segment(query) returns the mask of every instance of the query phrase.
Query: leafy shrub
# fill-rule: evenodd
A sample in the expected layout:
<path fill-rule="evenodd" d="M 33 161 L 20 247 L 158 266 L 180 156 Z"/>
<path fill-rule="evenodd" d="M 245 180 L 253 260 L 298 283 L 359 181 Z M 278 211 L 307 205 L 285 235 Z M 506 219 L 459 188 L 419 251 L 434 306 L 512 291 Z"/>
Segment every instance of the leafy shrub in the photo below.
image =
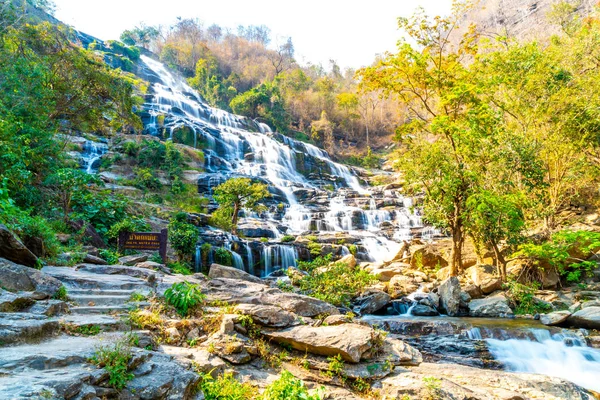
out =
<path fill-rule="evenodd" d="M 58 290 L 53 296 L 52 298 L 56 300 L 68 301 L 68 296 L 66 287 L 63 285 L 61 285 L 61 286 Z"/>
<path fill-rule="evenodd" d="M 230 251 L 224 247 L 220 247 L 215 250 L 215 262 L 222 265 L 227 266 L 232 266 L 233 264 L 233 257 Z"/>
<path fill-rule="evenodd" d="M 148 168 L 137 168 L 135 171 L 136 176 L 133 182 L 134 186 L 140 189 L 161 189 L 162 185 L 159 179 L 155 177 L 152 169 Z"/>
<path fill-rule="evenodd" d="M 538 313 L 545 313 L 551 311 L 552 307 L 542 302 L 538 301 L 535 297 L 535 291 L 539 289 L 539 283 L 535 282 L 528 286 L 512 281 L 507 284 L 508 288 L 508 294 L 515 305 L 515 313 L 520 315 L 523 314 L 529 314 L 534 315 Z"/>
<path fill-rule="evenodd" d="M 100 248 L 99 253 L 100 258 L 104 259 L 107 263 L 112 265 L 120 263 L 119 262 L 119 257 L 118 253 L 108 249 L 101 249 Z"/>
<path fill-rule="evenodd" d="M 178 256 L 180 260 L 185 259 L 190 259 L 198 240 L 198 231 L 195 226 L 187 222 L 187 215 L 184 213 L 177 213 L 169 225 L 169 241 Z"/>
<path fill-rule="evenodd" d="M 310 395 L 302 380 L 296 378 L 288 371 L 283 371 L 279 379 L 270 384 L 265 390 L 263 394 L 263 400 L 295 400 L 299 399 L 308 400 L 321 400 L 322 398 L 320 394 Z"/>
<path fill-rule="evenodd" d="M 294 242 L 296 238 L 292 235 L 286 235 L 281 238 L 281 242 L 286 243 Z"/>
<path fill-rule="evenodd" d="M 348 246 L 348 249 L 352 255 L 356 256 L 358 249 L 357 245 L 353 244 L 352 244 Z"/>
<path fill-rule="evenodd" d="M 165 299 L 168 304 L 173 306 L 181 316 L 186 316 L 202 304 L 206 296 L 201 291 L 198 285 L 187 282 L 180 282 L 172 285 L 165 293 Z"/>
<path fill-rule="evenodd" d="M 107 191 L 99 192 L 88 192 L 80 191 L 73 194 L 73 204 L 72 202 L 73 215 L 72 219 L 79 219 L 90 223 L 96 230 L 101 235 L 105 237 L 112 226 L 128 217 L 126 210 L 128 206 L 128 201 L 124 196 L 118 195 L 114 196 Z"/>
<path fill-rule="evenodd" d="M 184 264 L 180 262 L 176 262 L 168 264 L 168 266 L 171 270 L 174 273 L 184 275 L 192 275 L 193 273 L 189 267 Z"/>
<path fill-rule="evenodd" d="M 233 207 L 229 207 L 225 205 L 221 205 L 216 211 L 212 213 L 210 220 L 210 224 L 228 232 L 231 232 L 233 225 L 232 223 Z"/>
<path fill-rule="evenodd" d="M 202 376 L 202 380 L 200 386 L 206 400 L 245 400 L 254 398 L 257 393 L 256 389 L 247 383 L 241 383 L 233 377 L 232 373 L 228 373 L 219 376 L 215 379 L 208 373 Z"/>
<path fill-rule="evenodd" d="M 89 360 L 94 364 L 106 370 L 109 375 L 108 385 L 116 389 L 123 389 L 129 381 L 133 379 L 134 375 L 127 371 L 129 362 L 132 358 L 132 353 L 129 344 L 125 341 L 117 341 L 113 346 L 99 346 L 96 350 L 94 356 Z"/>
<path fill-rule="evenodd" d="M 150 228 L 149 224 L 143 219 L 139 218 L 125 218 L 111 226 L 106 236 L 110 239 L 116 240 L 122 232 L 132 233 L 133 232 L 141 232 L 149 230 Z"/>

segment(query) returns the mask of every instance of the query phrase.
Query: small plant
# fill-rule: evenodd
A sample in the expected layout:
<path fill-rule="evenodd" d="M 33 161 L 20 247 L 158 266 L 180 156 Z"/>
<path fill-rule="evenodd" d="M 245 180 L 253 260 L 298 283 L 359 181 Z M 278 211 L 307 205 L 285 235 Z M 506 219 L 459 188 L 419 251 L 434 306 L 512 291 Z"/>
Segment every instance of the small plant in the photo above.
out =
<path fill-rule="evenodd" d="M 232 266 L 233 264 L 233 257 L 230 251 L 224 247 L 220 247 L 215 250 L 215 262 L 222 265 L 228 266 Z"/>
<path fill-rule="evenodd" d="M 141 293 L 137 292 L 133 292 L 130 296 L 128 302 L 138 302 L 145 301 L 147 300 L 147 296 Z"/>
<path fill-rule="evenodd" d="M 342 381 L 346 381 L 346 375 L 344 370 L 345 364 L 340 354 L 336 356 L 326 358 L 329 362 L 327 372 L 326 370 L 326 375 L 330 377 L 334 377 L 335 376 L 339 377 Z"/>
<path fill-rule="evenodd" d="M 242 383 L 235 379 L 231 373 L 226 373 L 215 378 L 214 378 L 208 373 L 202 376 L 200 387 L 206 400 L 245 400 L 254 398 L 257 394 L 257 390 L 248 383 Z"/>
<path fill-rule="evenodd" d="M 150 256 L 149 261 L 155 262 L 159 264 L 162 264 L 163 262 L 163 260 L 159 253 L 154 253 Z"/>
<path fill-rule="evenodd" d="M 282 280 L 278 280 L 277 283 L 277 287 L 281 290 L 285 292 L 292 292 L 294 289 L 292 285 L 288 282 Z"/>
<path fill-rule="evenodd" d="M 58 300 L 67 301 L 68 299 L 68 295 L 66 287 L 63 285 L 61 285 L 61 286 L 58 290 L 53 296 L 53 299 Z"/>
<path fill-rule="evenodd" d="M 247 330 L 248 334 L 248 336 L 252 338 L 256 338 L 260 337 L 261 332 L 260 329 L 255 323 L 252 317 L 253 316 L 243 314 L 238 316 L 238 322 Z"/>
<path fill-rule="evenodd" d="M 322 398 L 321 394 L 319 393 L 312 395 L 309 394 L 308 390 L 305 386 L 303 381 L 294 377 L 289 371 L 283 371 L 279 379 L 270 384 L 265 390 L 262 397 L 262 400 L 294 400 L 298 399 L 307 400 L 321 400 Z"/>
<path fill-rule="evenodd" d="M 100 327 L 97 325 L 84 325 L 76 328 L 74 332 L 82 335 L 89 336 L 93 336 L 98 335 L 101 331 Z"/>
<path fill-rule="evenodd" d="M 192 275 L 193 273 L 190 268 L 183 263 L 181 262 L 176 262 L 172 263 L 169 263 L 168 266 L 171 270 L 174 273 L 189 276 L 187 275 Z"/>
<path fill-rule="evenodd" d="M 353 256 L 356 256 L 358 249 L 357 245 L 353 244 L 352 244 L 348 246 L 348 249 Z"/>
<path fill-rule="evenodd" d="M 128 366 L 129 362 L 132 358 L 132 354 L 131 349 L 126 341 L 121 340 L 116 342 L 114 345 L 100 346 L 96 349 L 94 356 L 90 360 L 90 362 L 107 371 L 109 375 L 108 385 L 119 390 L 124 388 L 128 382 L 134 378 L 134 375 L 128 371 Z"/>
<path fill-rule="evenodd" d="M 437 400 L 441 398 L 441 380 L 437 378 L 433 377 L 424 377 L 423 380 L 426 392 L 426 397 L 423 398 L 426 400 Z"/>
<path fill-rule="evenodd" d="M 295 236 L 290 235 L 286 235 L 281 238 L 281 242 L 286 243 L 294 242 L 296 240 Z"/>
<path fill-rule="evenodd" d="M 107 263 L 111 265 L 118 264 L 119 262 L 119 254 L 108 249 L 101 249 L 100 248 L 99 253 L 100 258 L 104 259 Z"/>
<path fill-rule="evenodd" d="M 539 289 L 539 283 L 533 282 L 530 286 L 524 285 L 514 281 L 507 282 L 509 296 L 515 305 L 515 313 L 520 315 L 527 314 L 534 315 L 540 313 L 545 313 L 551 311 L 552 307 L 547 304 L 537 300 L 535 297 L 536 290 Z"/>
<path fill-rule="evenodd" d="M 261 243 L 268 243 L 269 241 L 270 240 L 266 237 L 261 237 L 260 240 Z"/>
<path fill-rule="evenodd" d="M 354 391 L 360 393 L 365 394 L 369 392 L 371 388 L 371 384 L 367 381 L 366 380 L 359 377 L 360 378 L 358 378 L 352 382 L 351 386 Z"/>
<path fill-rule="evenodd" d="M 173 306 L 181 316 L 187 316 L 190 312 L 194 310 L 203 303 L 206 296 L 202 293 L 198 285 L 187 282 L 180 282 L 172 285 L 165 293 L 165 299 L 168 304 Z"/>

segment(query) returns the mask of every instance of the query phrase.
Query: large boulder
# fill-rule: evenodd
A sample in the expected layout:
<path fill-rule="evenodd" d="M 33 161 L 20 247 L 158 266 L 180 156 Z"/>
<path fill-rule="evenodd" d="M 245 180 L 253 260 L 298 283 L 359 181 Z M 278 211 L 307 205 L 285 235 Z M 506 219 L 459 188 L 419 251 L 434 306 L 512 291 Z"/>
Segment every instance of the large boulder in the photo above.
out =
<path fill-rule="evenodd" d="M 299 326 L 276 332 L 264 333 L 268 338 L 278 343 L 288 345 L 300 351 L 325 356 L 335 356 L 340 355 L 346 362 L 358 363 L 362 359 L 364 354 L 372 348 L 373 329 L 366 326 L 351 323 L 334 326 L 322 326 L 318 327 L 306 326 Z"/>
<path fill-rule="evenodd" d="M 567 310 L 562 310 L 564 311 L 559 311 L 553 312 L 546 314 L 542 314 L 540 317 L 540 322 L 545 325 L 552 326 L 559 325 L 563 323 L 571 316 L 571 312 Z"/>
<path fill-rule="evenodd" d="M 440 310 L 450 316 L 454 316 L 458 315 L 460 306 L 461 294 L 461 289 L 459 280 L 455 277 L 450 277 L 441 284 L 438 289 L 438 294 L 440 297 Z"/>
<path fill-rule="evenodd" d="M 0 287 L 10 291 L 22 291 L 33 292 L 32 297 L 39 300 L 48 298 L 54 296 L 62 285 L 61 281 L 38 270 L 32 268 L 17 264 L 6 259 L 0 258 Z"/>
<path fill-rule="evenodd" d="M 575 326 L 579 328 L 596 329 L 600 329 L 600 307 L 588 307 L 576 312 L 567 319 L 567 323 L 571 325 Z"/>
<path fill-rule="evenodd" d="M 38 259 L 11 231 L 4 225 L 0 224 L 0 257 L 14 262 L 18 264 L 33 267 L 37 266 Z"/>
<path fill-rule="evenodd" d="M 380 290 L 370 290 L 362 295 L 354 301 L 355 306 L 354 309 L 355 312 L 360 315 L 365 314 L 372 314 L 386 306 L 390 302 L 391 298 L 388 294 Z"/>
<path fill-rule="evenodd" d="M 418 284 L 413 277 L 411 277 L 404 275 L 394 275 L 390 280 L 388 286 L 388 292 L 393 299 L 397 299 L 401 297 L 406 296 L 418 290 L 419 285 Z"/>
<path fill-rule="evenodd" d="M 483 294 L 489 294 L 501 289 L 502 287 L 502 282 L 500 278 L 496 274 L 497 270 L 494 266 L 483 264 L 485 265 L 478 265 L 468 268 L 465 272 L 466 276 L 476 285 L 479 286 Z"/>
<path fill-rule="evenodd" d="M 393 277 L 397 275 L 401 275 L 404 269 L 411 268 L 409 264 L 395 262 L 386 266 L 376 265 L 371 265 L 366 268 L 365 269 L 373 275 L 375 275 L 380 281 L 385 282 L 389 282 Z"/>
<path fill-rule="evenodd" d="M 501 293 L 496 295 L 487 297 L 485 298 L 472 300 L 469 304 L 469 315 L 473 317 L 508 317 L 513 316 L 513 312 L 508 303 L 508 299 Z"/>
<path fill-rule="evenodd" d="M 420 269 L 424 268 L 435 269 L 439 269 L 448 266 L 448 262 L 443 258 L 438 248 L 432 245 L 426 245 L 413 250 L 411 259 L 410 264 L 413 269 Z"/>
<path fill-rule="evenodd" d="M 296 315 L 290 312 L 284 310 L 277 306 L 250 304 L 241 304 L 237 306 L 237 311 L 243 314 L 251 316 L 255 322 L 266 327 L 281 328 L 288 327 L 295 324 L 297 320 Z"/>
<path fill-rule="evenodd" d="M 356 266 L 357 262 L 355 257 L 351 254 L 347 254 L 347 255 L 343 257 L 337 261 L 336 262 L 342 263 L 346 264 L 349 268 L 353 268 Z"/>
<path fill-rule="evenodd" d="M 233 267 L 230 267 L 217 264 L 212 264 L 209 271 L 208 276 L 212 279 L 219 278 L 234 279 L 247 281 L 255 283 L 264 283 L 263 280 L 244 271 Z"/>

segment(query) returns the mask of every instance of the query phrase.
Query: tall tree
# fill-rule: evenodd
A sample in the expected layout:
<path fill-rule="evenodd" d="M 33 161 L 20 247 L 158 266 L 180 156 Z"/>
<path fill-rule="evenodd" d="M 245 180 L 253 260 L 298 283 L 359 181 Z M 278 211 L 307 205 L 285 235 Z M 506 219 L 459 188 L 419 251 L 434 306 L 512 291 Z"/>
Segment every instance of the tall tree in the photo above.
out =
<path fill-rule="evenodd" d="M 262 200 L 270 195 L 265 184 L 258 183 L 254 183 L 248 178 L 231 178 L 214 189 L 214 199 L 219 203 L 221 208 L 231 213 L 231 232 L 237 235 L 237 228 L 239 213 L 242 209 L 256 211 L 260 211 L 265 207 L 260 204 Z"/>

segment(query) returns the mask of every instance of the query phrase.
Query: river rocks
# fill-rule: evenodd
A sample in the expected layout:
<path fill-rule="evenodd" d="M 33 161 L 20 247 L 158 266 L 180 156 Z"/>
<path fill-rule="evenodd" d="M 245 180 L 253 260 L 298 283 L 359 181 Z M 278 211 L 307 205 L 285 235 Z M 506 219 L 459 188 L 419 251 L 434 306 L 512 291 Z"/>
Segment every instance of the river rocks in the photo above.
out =
<path fill-rule="evenodd" d="M 10 261 L 0 258 L 0 286 L 11 291 L 26 291 L 33 292 L 32 297 L 36 299 L 45 299 L 54 296 L 63 284 L 60 281 L 38 270 L 21 265 L 16 264 Z"/>
<path fill-rule="evenodd" d="M 382 291 L 378 290 L 369 290 L 354 301 L 354 312 L 360 315 L 363 314 L 372 314 L 386 306 L 390 302 L 391 298 L 388 294 Z"/>
<path fill-rule="evenodd" d="M 421 304 L 418 304 L 411 308 L 411 314 L 417 316 L 436 316 L 440 314 L 433 308 L 429 306 Z"/>
<path fill-rule="evenodd" d="M 600 329 L 600 307 L 588 307 L 576 312 L 567 319 L 567 323 L 577 327 L 591 329 Z"/>
<path fill-rule="evenodd" d="M 290 312 L 284 310 L 276 306 L 263 305 L 245 304 L 241 304 L 236 307 L 238 312 L 252 317 L 254 321 L 263 326 L 275 328 L 284 328 L 295 324 L 297 320 L 296 315 Z"/>
<path fill-rule="evenodd" d="M 466 276 L 470 278 L 475 285 L 479 286 L 483 294 L 489 294 L 493 292 L 502 288 L 502 282 L 499 277 L 495 276 L 496 272 L 496 267 L 489 265 L 479 265 L 468 268 L 465 272 Z"/>
<path fill-rule="evenodd" d="M 212 279 L 219 278 L 224 278 L 231 279 L 242 280 L 255 283 L 264 283 L 263 280 L 248 273 L 242 270 L 237 269 L 232 267 L 225 266 L 217 264 L 212 264 L 210 268 L 208 276 Z"/>
<path fill-rule="evenodd" d="M 502 293 L 480 299 L 476 299 L 471 301 L 468 306 L 469 308 L 469 315 L 473 317 L 509 317 L 513 315 L 513 311 L 508 304 L 508 299 Z"/>
<path fill-rule="evenodd" d="M 441 284 L 438 289 L 438 293 L 440 297 L 440 309 L 448 315 L 451 316 L 458 316 L 461 298 L 461 292 L 460 283 L 456 277 L 450 277 Z"/>
<path fill-rule="evenodd" d="M 30 267 L 34 267 L 37 265 L 38 259 L 5 225 L 0 224 L 0 257 L 7 259 L 18 264 Z"/>
<path fill-rule="evenodd" d="M 477 299 L 483 297 L 483 293 L 480 287 L 474 284 L 472 284 L 462 288 L 462 291 L 468 294 L 471 298 L 472 299 Z"/>
<path fill-rule="evenodd" d="M 358 363 L 364 354 L 372 348 L 373 328 L 355 324 L 342 324 L 344 325 L 315 327 L 307 326 L 299 326 L 276 332 L 265 333 L 265 336 L 280 344 L 289 345 L 298 350 L 324 356 L 336 356 L 339 354 L 345 361 L 349 362 Z"/>
<path fill-rule="evenodd" d="M 410 294 L 417 290 L 419 286 L 413 278 L 408 276 L 402 275 L 395 275 L 390 279 L 388 287 L 388 292 L 393 300 Z"/>
<path fill-rule="evenodd" d="M 570 311 L 565 310 L 563 311 L 558 311 L 546 314 L 540 315 L 540 322 L 545 325 L 550 326 L 560 325 L 568 319 L 571 315 Z"/>

